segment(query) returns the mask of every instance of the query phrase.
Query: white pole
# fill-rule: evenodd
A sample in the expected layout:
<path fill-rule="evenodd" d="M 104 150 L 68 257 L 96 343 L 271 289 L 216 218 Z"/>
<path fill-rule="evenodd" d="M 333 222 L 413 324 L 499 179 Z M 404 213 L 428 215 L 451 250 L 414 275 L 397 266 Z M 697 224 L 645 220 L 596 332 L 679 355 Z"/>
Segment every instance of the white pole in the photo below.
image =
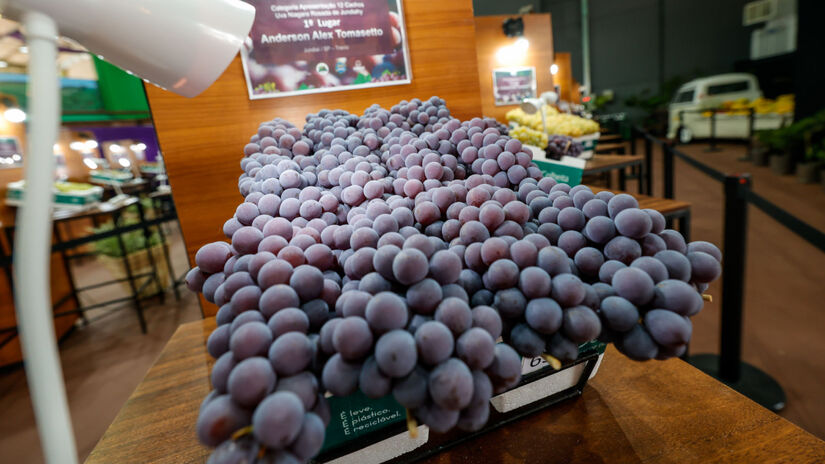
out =
<path fill-rule="evenodd" d="M 25 162 L 25 199 L 17 215 L 14 253 L 15 305 L 26 373 L 42 447 L 47 463 L 77 463 L 77 455 L 68 408 L 53 324 L 49 279 L 50 274 L 52 198 L 54 167 L 53 145 L 57 138 L 60 110 L 59 82 L 57 72 L 57 28 L 51 17 L 30 10 L 22 15 L 29 51 L 28 122 L 28 156 Z"/>

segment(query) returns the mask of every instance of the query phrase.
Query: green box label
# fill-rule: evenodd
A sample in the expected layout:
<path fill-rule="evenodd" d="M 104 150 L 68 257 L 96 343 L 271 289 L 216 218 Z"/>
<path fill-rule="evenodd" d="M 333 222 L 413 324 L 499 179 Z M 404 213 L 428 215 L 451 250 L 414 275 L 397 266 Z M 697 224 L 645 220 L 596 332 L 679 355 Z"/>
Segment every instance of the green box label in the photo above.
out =
<path fill-rule="evenodd" d="M 550 177 L 559 182 L 567 184 L 571 186 L 580 185 L 583 173 L 583 169 L 558 163 L 543 160 L 535 159 L 533 161 L 539 168 L 544 176 Z"/>
<path fill-rule="evenodd" d="M 346 442 L 396 423 L 406 420 L 406 410 L 389 395 L 379 399 L 369 399 L 360 390 L 348 397 L 328 397 L 331 415 L 331 419 L 326 431 L 326 437 L 321 452 L 336 448 Z"/>

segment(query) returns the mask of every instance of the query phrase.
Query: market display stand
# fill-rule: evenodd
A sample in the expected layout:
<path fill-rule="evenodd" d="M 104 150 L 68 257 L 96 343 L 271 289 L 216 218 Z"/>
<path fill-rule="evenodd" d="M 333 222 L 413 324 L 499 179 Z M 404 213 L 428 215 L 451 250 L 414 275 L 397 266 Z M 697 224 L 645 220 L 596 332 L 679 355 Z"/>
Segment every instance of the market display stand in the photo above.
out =
<path fill-rule="evenodd" d="M 825 443 L 678 359 L 637 363 L 626 358 L 609 346 L 598 373 L 586 386 L 581 397 L 572 399 L 459 445 L 426 461 L 434 463 L 466 462 L 619 463 L 643 462 L 660 463 L 714 462 L 767 463 L 780 462 L 825 463 Z M 209 372 L 213 361 L 206 352 L 205 341 L 215 326 L 214 318 L 182 325 L 177 331 L 88 458 L 87 463 L 185 463 L 204 462 L 210 451 L 198 443 L 195 434 L 195 423 L 201 402 L 210 389 Z"/>
<path fill-rule="evenodd" d="M 609 189 L 611 187 L 612 171 L 618 171 L 618 189 L 623 191 L 626 190 L 626 168 L 630 167 L 633 171 L 637 170 L 641 172 L 644 159 L 644 155 L 624 155 L 602 154 L 597 154 L 588 160 L 583 172 L 583 176 L 589 176 L 607 173 L 607 184 Z M 640 181 L 637 186 L 640 194 L 642 191 L 642 185 Z"/>

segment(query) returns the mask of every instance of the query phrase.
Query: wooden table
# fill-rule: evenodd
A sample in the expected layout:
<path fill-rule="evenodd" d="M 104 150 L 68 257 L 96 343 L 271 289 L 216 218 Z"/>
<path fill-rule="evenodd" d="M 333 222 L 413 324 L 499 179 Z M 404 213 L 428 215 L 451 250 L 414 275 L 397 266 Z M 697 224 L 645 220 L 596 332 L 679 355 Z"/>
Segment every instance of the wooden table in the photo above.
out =
<path fill-rule="evenodd" d="M 607 173 L 608 177 L 608 189 L 610 186 L 610 171 L 618 171 L 618 188 L 623 191 L 626 190 L 626 174 L 625 169 L 629 167 L 641 173 L 644 159 L 644 155 L 623 155 L 601 154 L 595 154 L 586 164 L 583 172 L 583 176 L 595 175 L 603 173 Z M 639 174 L 638 191 L 640 194 L 643 190 L 641 178 Z"/>
<path fill-rule="evenodd" d="M 602 143 L 601 138 L 595 148 L 595 153 L 612 153 L 625 154 L 627 149 L 627 144 L 624 142 L 606 143 Z"/>
<path fill-rule="evenodd" d="M 611 345 L 596 377 L 585 388 L 582 396 L 565 402 L 458 446 L 427 461 L 434 463 L 700 463 L 722 462 L 739 463 L 825 463 L 825 443 L 678 359 L 637 363 L 621 355 Z M 208 374 L 212 362 L 205 349 L 206 339 L 215 326 L 215 319 L 182 324 L 88 458 L 87 463 L 203 463 L 210 452 L 195 439 L 195 423 L 200 403 L 210 389 Z"/>

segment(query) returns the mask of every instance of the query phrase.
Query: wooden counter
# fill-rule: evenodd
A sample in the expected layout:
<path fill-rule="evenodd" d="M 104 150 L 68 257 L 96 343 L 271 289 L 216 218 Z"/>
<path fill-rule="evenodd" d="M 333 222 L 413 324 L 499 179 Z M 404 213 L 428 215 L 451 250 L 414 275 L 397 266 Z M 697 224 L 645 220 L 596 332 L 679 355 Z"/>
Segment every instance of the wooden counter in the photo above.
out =
<path fill-rule="evenodd" d="M 825 443 L 678 359 L 637 363 L 626 358 L 610 346 L 598 373 L 585 389 L 583 395 L 461 445 L 425 462 L 442 463 L 671 463 L 701 463 L 720 462 L 743 463 L 825 463 Z M 205 349 L 205 341 L 215 324 L 214 318 L 181 326 L 88 458 L 87 463 L 203 463 L 209 451 L 197 443 L 195 436 L 195 423 L 200 403 L 209 390 L 208 372 L 212 362 Z"/>

